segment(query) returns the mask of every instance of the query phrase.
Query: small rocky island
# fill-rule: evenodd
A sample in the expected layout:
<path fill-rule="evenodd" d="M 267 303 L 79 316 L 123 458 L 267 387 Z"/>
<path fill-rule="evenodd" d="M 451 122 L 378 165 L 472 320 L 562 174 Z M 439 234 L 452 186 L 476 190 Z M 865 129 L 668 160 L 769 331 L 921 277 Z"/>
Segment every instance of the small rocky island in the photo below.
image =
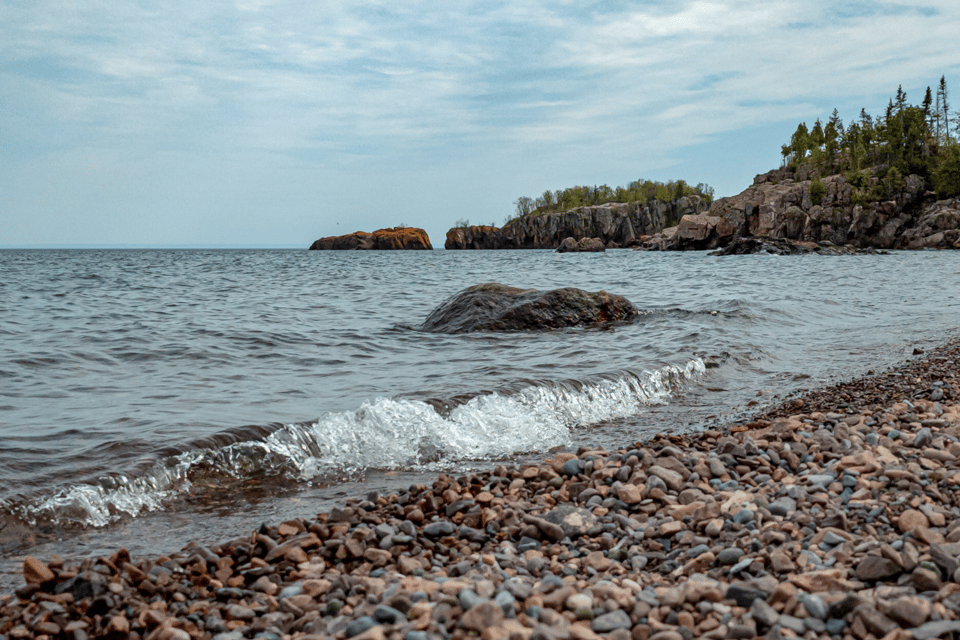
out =
<path fill-rule="evenodd" d="M 454 334 L 481 331 L 506 331 L 545 330 L 576 326 L 603 325 L 631 320 L 637 315 L 636 307 L 624 297 L 602 291 L 592 293 L 570 287 L 547 291 L 517 288 L 497 283 L 486 283 L 467 288 L 447 300 L 430 314 L 419 330 L 426 332 Z"/>
<path fill-rule="evenodd" d="M 360 231 L 345 235 L 320 238 L 310 246 L 310 250 L 432 250 L 433 248 L 425 230 L 419 228 L 405 227 L 396 227 L 377 230 L 372 233 Z"/>

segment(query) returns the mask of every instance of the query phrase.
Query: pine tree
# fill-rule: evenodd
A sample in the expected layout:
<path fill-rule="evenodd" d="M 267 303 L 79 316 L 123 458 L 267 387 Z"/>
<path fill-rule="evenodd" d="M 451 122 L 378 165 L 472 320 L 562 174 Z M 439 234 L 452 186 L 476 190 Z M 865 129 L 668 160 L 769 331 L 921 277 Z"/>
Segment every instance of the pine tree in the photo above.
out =
<path fill-rule="evenodd" d="M 839 117 L 837 109 L 833 109 L 833 113 L 826 126 L 824 132 L 825 149 L 827 161 L 827 168 L 832 171 L 837 163 L 837 156 L 839 149 L 839 140 L 842 134 L 843 130 L 842 122 Z"/>
<path fill-rule="evenodd" d="M 823 124 L 818 117 L 817 121 L 813 124 L 813 128 L 810 132 L 810 139 L 813 144 L 813 148 L 816 150 L 823 146 L 824 141 L 823 132 Z"/>
<path fill-rule="evenodd" d="M 932 114 L 931 112 L 933 101 L 931 89 L 928 85 L 922 104 L 922 108 L 925 120 L 926 120 L 928 128 L 933 129 Z"/>
<path fill-rule="evenodd" d="M 791 147 L 795 161 L 799 162 L 805 157 L 811 145 L 810 135 L 805 123 L 801 123 L 791 138 Z"/>
<path fill-rule="evenodd" d="M 907 95 L 902 89 L 902 85 L 898 85 L 896 100 L 897 114 L 902 118 L 903 112 L 906 107 L 906 103 Z"/>

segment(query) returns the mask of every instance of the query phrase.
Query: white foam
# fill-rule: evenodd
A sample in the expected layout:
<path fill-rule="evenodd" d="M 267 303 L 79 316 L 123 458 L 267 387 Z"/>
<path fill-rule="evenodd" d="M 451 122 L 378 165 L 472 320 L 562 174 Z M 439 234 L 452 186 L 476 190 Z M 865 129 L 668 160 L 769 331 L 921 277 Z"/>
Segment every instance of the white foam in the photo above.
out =
<path fill-rule="evenodd" d="M 313 424 L 288 424 L 261 440 L 250 440 L 219 448 L 186 452 L 164 462 L 143 477 L 112 477 L 101 486 L 78 484 L 21 511 L 26 520 L 35 521 L 40 518 L 99 527 L 121 517 L 162 508 L 163 501 L 189 488 L 189 472 L 204 465 L 239 478 L 256 473 L 307 481 L 327 473 L 350 473 L 369 468 L 389 469 L 446 466 L 462 461 L 492 459 L 519 453 L 544 451 L 571 442 L 572 428 L 640 413 L 646 405 L 665 403 L 683 382 L 706 371 L 703 361 L 696 358 L 685 365 L 585 383 L 533 385 L 511 395 L 489 394 L 477 396 L 442 416 L 430 405 L 420 401 L 380 399 L 365 404 L 357 411 L 328 414 Z"/>

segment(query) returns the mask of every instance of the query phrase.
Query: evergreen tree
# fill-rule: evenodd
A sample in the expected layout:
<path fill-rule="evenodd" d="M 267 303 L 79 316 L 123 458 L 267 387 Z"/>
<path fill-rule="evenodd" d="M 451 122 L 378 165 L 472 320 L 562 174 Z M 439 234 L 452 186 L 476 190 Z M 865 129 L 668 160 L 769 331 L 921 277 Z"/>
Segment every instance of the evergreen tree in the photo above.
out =
<path fill-rule="evenodd" d="M 800 123 L 796 131 L 791 138 L 791 147 L 794 155 L 794 159 L 798 162 L 806 157 L 806 155 L 811 146 L 811 141 L 809 132 L 805 123 Z"/>
<path fill-rule="evenodd" d="M 842 123 L 839 118 L 837 110 L 835 108 L 833 113 L 826 126 L 824 132 L 824 141 L 827 166 L 828 170 L 833 171 L 838 162 L 839 142 L 840 136 L 842 132 Z"/>
<path fill-rule="evenodd" d="M 960 145 L 951 145 L 944 150 L 943 155 L 938 166 L 932 174 L 933 184 L 939 198 L 950 198 L 960 196 Z"/>
<path fill-rule="evenodd" d="M 901 127 L 903 127 L 903 113 L 906 107 L 907 94 L 902 90 L 902 85 L 898 85 L 896 97 L 896 107 L 897 115 L 901 120 Z"/>
<path fill-rule="evenodd" d="M 840 119 L 838 109 L 835 107 L 828 122 L 828 125 L 832 125 L 838 136 L 842 136 L 844 132 L 844 128 L 842 120 Z"/>
<path fill-rule="evenodd" d="M 928 128 L 933 129 L 932 114 L 932 107 L 933 101 L 931 89 L 928 85 L 922 104 L 922 106 L 924 117 L 927 123 Z"/>
<path fill-rule="evenodd" d="M 854 121 L 847 129 L 843 138 L 843 147 L 849 162 L 850 169 L 857 171 L 861 168 L 861 165 L 865 155 L 865 150 L 863 144 L 863 138 L 860 126 Z"/>
<path fill-rule="evenodd" d="M 822 123 L 818 117 L 811 132 L 810 138 L 812 143 L 812 148 L 815 150 L 819 149 L 825 144 L 825 138 Z"/>
<path fill-rule="evenodd" d="M 902 161 L 903 131 L 903 122 L 897 115 L 893 100 L 891 99 L 888 104 L 885 114 L 884 123 L 887 161 L 893 166 L 897 166 Z"/>

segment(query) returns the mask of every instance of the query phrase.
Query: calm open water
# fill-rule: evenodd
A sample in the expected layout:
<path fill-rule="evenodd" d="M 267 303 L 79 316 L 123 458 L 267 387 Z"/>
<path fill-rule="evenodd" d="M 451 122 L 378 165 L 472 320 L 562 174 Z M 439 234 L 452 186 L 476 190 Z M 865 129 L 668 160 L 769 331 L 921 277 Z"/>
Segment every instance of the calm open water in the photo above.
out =
<path fill-rule="evenodd" d="M 135 553 L 159 553 L 179 548 L 191 539 L 222 540 L 267 520 L 309 515 L 339 499 L 427 478 L 439 469 L 475 468 L 579 444 L 626 445 L 655 432 L 695 429 L 746 410 L 747 403 L 883 368 L 956 334 L 960 305 L 960 252 L 905 252 L 879 256 L 713 257 L 703 253 L 644 253 L 620 250 L 599 254 L 557 254 L 548 251 L 458 252 L 311 252 L 296 250 L 0 250 L 0 588 L 16 584 L 16 566 L 23 554 L 86 555 L 125 545 Z M 637 322 L 610 330 L 458 335 L 425 334 L 415 329 L 439 303 L 467 286 L 489 281 L 541 289 L 571 286 L 623 294 L 645 312 Z"/>

